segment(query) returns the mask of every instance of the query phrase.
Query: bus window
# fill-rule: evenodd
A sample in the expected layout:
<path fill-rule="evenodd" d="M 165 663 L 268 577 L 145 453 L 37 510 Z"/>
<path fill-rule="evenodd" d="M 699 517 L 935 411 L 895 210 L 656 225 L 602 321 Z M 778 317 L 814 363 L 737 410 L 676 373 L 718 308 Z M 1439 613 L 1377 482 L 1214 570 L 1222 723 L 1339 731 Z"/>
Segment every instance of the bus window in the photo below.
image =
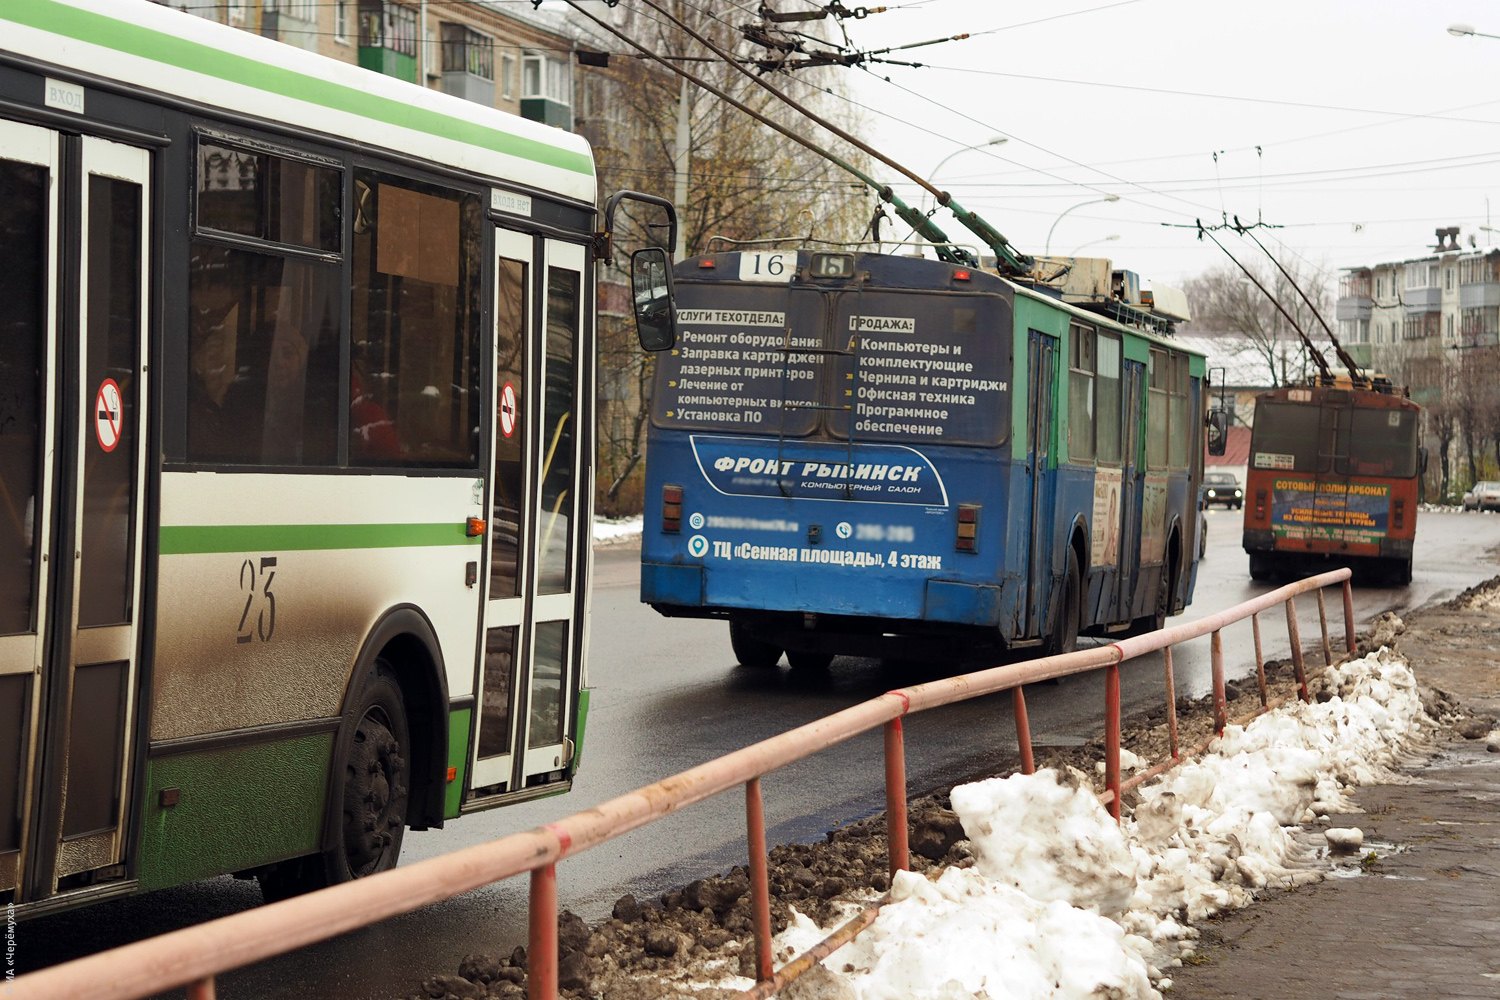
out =
<path fill-rule="evenodd" d="M 43 401 L 42 376 L 46 336 L 46 306 L 49 172 L 44 166 L 0 160 L 0 187 L 7 195 L 0 199 L 0 231 L 8 235 L 0 246 L 0 485 L 0 636 L 30 631 L 35 597 L 35 562 L 38 478 L 41 450 Z"/>
<path fill-rule="evenodd" d="M 547 324 L 544 380 L 542 513 L 537 585 L 539 594 L 563 594 L 569 589 L 571 518 L 576 499 L 573 490 L 573 469 L 579 433 L 574 408 L 576 393 L 575 362 L 579 332 L 581 273 L 558 267 L 547 268 Z"/>
<path fill-rule="evenodd" d="M 1089 462 L 1095 457 L 1095 401 L 1094 386 L 1096 365 L 1096 333 L 1091 327 L 1074 324 L 1070 328 L 1069 403 L 1068 421 L 1069 460 L 1077 462 Z"/>
<path fill-rule="evenodd" d="M 1174 352 L 1169 355 L 1170 377 L 1168 389 L 1170 405 L 1169 463 L 1172 468 L 1187 468 L 1191 443 L 1196 440 L 1194 433 L 1196 422 L 1190 418 L 1189 395 L 1188 356 Z"/>
<path fill-rule="evenodd" d="M 1108 464 L 1119 464 L 1121 457 L 1120 428 L 1120 385 L 1121 339 L 1117 336 L 1100 333 L 1097 342 L 1097 377 L 1095 381 L 1096 450 L 1098 462 Z"/>
<path fill-rule="evenodd" d="M 1354 407 L 1350 423 L 1347 474 L 1361 476 L 1371 475 L 1408 477 L 1417 475 L 1417 414 L 1398 409 Z"/>
<path fill-rule="evenodd" d="M 474 468 L 478 458 L 480 331 L 480 209 L 476 196 L 362 170 L 356 177 L 355 200 L 358 207 L 354 224 L 349 439 L 351 464 L 362 466 L 403 465 L 454 468 Z"/>
<path fill-rule="evenodd" d="M 200 137 L 195 160 L 195 230 L 189 266 L 189 303 L 187 460 L 201 463 L 269 466 L 334 464 L 337 457 L 339 274 L 341 172 L 335 168 Z"/>
<path fill-rule="evenodd" d="M 495 310 L 498 339 L 495 392 L 501 433 L 494 441 L 495 460 L 490 538 L 491 554 L 490 599 L 518 596 L 518 555 L 524 493 L 524 442 L 530 426 L 520 418 L 526 404 L 525 370 L 528 359 L 525 349 L 529 327 L 529 268 L 527 262 L 503 258 L 499 260 L 498 298 Z"/>
<path fill-rule="evenodd" d="M 1320 407 L 1301 404 L 1264 401 L 1257 404 L 1254 425 L 1252 467 L 1290 471 L 1318 472 L 1318 443 Z"/>
<path fill-rule="evenodd" d="M 1165 351 L 1151 349 L 1149 353 L 1149 371 L 1147 441 L 1147 467 L 1157 471 L 1166 468 L 1168 463 L 1169 393 L 1170 376 L 1168 357 Z"/>

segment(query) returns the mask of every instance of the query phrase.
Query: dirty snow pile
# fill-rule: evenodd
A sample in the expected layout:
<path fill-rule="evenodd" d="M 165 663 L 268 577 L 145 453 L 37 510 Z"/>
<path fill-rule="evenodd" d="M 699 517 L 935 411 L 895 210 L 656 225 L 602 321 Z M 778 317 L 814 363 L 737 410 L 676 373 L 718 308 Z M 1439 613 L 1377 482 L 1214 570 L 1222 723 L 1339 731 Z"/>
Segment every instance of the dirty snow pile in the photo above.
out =
<path fill-rule="evenodd" d="M 858 938 L 829 957 L 800 996 L 842 1000 L 954 1000 L 973 997 L 1157 997 L 1171 985 L 1167 972 L 1194 948 L 1194 923 L 1215 911 L 1247 905 L 1259 888 L 1318 880 L 1327 866 L 1318 860 L 1329 843 L 1358 847 L 1358 830 L 1309 832 L 1328 812 L 1352 810 L 1345 790 L 1359 784 L 1407 780 L 1393 770 L 1397 757 L 1434 724 L 1423 712 L 1414 677 L 1403 657 L 1383 649 L 1328 670 L 1329 700 L 1311 704 L 1293 702 L 1242 727 L 1232 725 L 1203 758 L 1170 771 L 1140 789 L 1140 800 L 1122 825 L 1115 824 L 1083 774 L 1047 770 L 955 787 L 950 798 L 972 846 L 973 867 L 942 869 L 935 879 L 900 872 L 892 887 L 893 900 Z M 777 943 L 778 957 L 805 951 L 828 933 L 799 914 Z"/>

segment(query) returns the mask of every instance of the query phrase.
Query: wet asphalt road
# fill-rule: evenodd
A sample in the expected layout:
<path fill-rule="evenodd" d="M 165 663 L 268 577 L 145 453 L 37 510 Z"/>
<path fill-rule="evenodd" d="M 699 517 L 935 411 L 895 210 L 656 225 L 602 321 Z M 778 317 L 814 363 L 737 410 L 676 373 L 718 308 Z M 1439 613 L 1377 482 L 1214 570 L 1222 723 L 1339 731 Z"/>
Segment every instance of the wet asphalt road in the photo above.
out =
<path fill-rule="evenodd" d="M 595 689 L 581 773 L 571 795 L 462 818 L 444 830 L 407 835 L 403 861 L 418 860 L 555 819 L 893 688 L 932 679 L 939 673 L 875 660 L 838 658 L 826 675 L 807 677 L 787 670 L 751 671 L 735 666 L 723 624 L 662 618 L 637 602 L 637 547 L 623 544 L 597 550 L 589 683 Z M 410 995 L 428 975 L 451 971 L 471 951 L 507 952 L 525 939 L 527 882 L 519 878 L 222 978 L 218 994 L 225 998 L 331 996 L 360 1000 Z M 743 797 L 729 793 L 565 862 L 559 869 L 559 902 L 593 921 L 607 915 L 614 900 L 627 891 L 643 897 L 744 861 Z M 255 884 L 222 878 L 23 924 L 16 931 L 22 971 L 255 906 L 260 900 Z M 819 840 L 829 827 L 876 813 L 883 807 L 880 734 L 875 733 L 770 775 L 763 782 L 770 842 Z M 1386 609 L 1412 608 L 1444 600 L 1500 571 L 1500 516 L 1423 512 L 1413 585 L 1399 589 L 1355 588 L 1356 617 L 1362 623 Z M 1012 764 L 1015 744 L 1008 696 L 998 696 L 915 716 L 907 722 L 908 781 L 914 791 Z M 1208 511 L 1209 547 L 1186 620 L 1235 604 L 1270 588 L 1250 581 L 1239 541 L 1239 512 Z M 1090 738 L 1101 729 L 1102 680 L 1080 677 L 1028 691 L 1028 706 L 1037 743 L 1074 743 Z M 1123 673 L 1126 712 L 1156 707 L 1163 698 L 1160 659 L 1137 660 Z M 1207 639 L 1175 653 L 1179 694 L 1202 695 L 1209 683 Z M 1253 673 L 1253 647 L 1248 624 L 1224 631 L 1226 661 L 1231 678 Z M 1284 617 L 1262 615 L 1264 653 L 1270 659 L 1287 653 Z M 1316 603 L 1305 597 L 1300 618 L 1305 641 L 1317 636 Z M 1330 591 L 1331 632 L 1342 635 L 1341 604 Z"/>

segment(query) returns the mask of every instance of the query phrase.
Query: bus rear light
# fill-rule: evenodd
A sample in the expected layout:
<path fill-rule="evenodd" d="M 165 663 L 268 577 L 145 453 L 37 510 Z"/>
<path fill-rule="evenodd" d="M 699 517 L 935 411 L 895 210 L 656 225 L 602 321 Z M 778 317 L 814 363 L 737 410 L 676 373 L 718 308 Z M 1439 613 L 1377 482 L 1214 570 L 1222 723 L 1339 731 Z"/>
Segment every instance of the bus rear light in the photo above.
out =
<path fill-rule="evenodd" d="M 701 269 L 716 269 L 716 263 L 713 259 L 707 258 L 699 260 L 698 267 Z"/>
<path fill-rule="evenodd" d="M 1255 515 L 1256 520 L 1263 520 L 1265 516 L 1265 508 L 1266 494 L 1264 490 L 1259 490 L 1256 492 L 1255 509 Z"/>
<path fill-rule="evenodd" d="M 481 517 L 468 517 L 466 521 L 466 536 L 472 538 L 483 536 L 485 529 L 485 520 Z"/>
<path fill-rule="evenodd" d="M 960 504 L 958 510 L 958 519 L 955 545 L 956 551 L 973 553 L 977 551 L 977 526 L 980 507 L 974 504 Z"/>
<path fill-rule="evenodd" d="M 457 778 L 457 767 L 448 767 L 446 777 L 447 783 L 453 783 Z"/>
<path fill-rule="evenodd" d="M 1394 527 L 1400 529 L 1404 527 L 1405 503 L 1404 499 L 1396 499 L 1394 506 Z"/>
<path fill-rule="evenodd" d="M 679 485 L 668 484 L 663 486 L 662 493 L 662 533 L 680 533 L 683 496 L 683 488 Z"/>
<path fill-rule="evenodd" d="M 956 281 L 964 281 L 966 282 L 971 280 L 971 272 L 966 269 L 958 269 L 953 272 L 953 279 Z"/>

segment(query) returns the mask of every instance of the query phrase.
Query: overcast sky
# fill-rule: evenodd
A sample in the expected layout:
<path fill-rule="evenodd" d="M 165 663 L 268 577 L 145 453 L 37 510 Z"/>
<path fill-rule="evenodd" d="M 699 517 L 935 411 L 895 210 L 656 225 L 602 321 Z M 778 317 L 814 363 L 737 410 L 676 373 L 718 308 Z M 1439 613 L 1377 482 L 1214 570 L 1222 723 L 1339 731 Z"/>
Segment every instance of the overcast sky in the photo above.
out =
<path fill-rule="evenodd" d="M 969 33 L 971 38 L 891 53 L 889 57 L 925 63 L 922 69 L 878 64 L 845 72 L 872 144 L 925 177 L 950 153 L 1004 134 L 1005 145 L 960 153 L 943 163 L 936 180 L 1027 252 L 1042 253 L 1051 230 L 1051 252 L 1107 256 L 1149 280 L 1172 284 L 1228 262 L 1219 249 L 1170 224 L 1219 223 L 1224 214 L 1285 227 L 1259 233 L 1266 245 L 1331 269 L 1425 254 L 1438 226 L 1458 225 L 1482 246 L 1500 241 L 1478 227 L 1500 223 L 1500 38 L 1454 37 L 1445 30 L 1457 22 L 1500 35 L 1500 4 L 1475 0 L 1275 0 L 1236 4 L 1198 0 L 1087 0 L 1027 5 L 999 0 L 885 0 L 889 12 L 843 23 L 850 39 L 863 50 Z M 1220 236 L 1244 260 L 1261 252 L 1232 233 Z M 814 6 L 813 0 L 777 0 L 782 10 Z M 941 212 L 940 223 L 957 239 L 960 228 Z M 897 190 L 914 202 L 921 192 L 909 183 Z M 1073 206 L 1113 193 L 1120 201 Z M 881 166 L 876 175 L 899 182 L 896 172 Z"/>

